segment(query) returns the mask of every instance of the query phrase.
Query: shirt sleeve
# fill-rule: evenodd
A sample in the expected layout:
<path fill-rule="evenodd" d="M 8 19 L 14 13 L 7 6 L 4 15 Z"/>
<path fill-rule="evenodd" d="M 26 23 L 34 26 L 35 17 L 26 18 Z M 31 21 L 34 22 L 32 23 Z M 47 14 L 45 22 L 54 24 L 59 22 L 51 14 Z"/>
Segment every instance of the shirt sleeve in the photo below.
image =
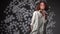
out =
<path fill-rule="evenodd" d="M 29 25 L 33 25 L 36 17 L 36 12 L 33 12 L 33 15 L 31 20 L 31 24 Z"/>

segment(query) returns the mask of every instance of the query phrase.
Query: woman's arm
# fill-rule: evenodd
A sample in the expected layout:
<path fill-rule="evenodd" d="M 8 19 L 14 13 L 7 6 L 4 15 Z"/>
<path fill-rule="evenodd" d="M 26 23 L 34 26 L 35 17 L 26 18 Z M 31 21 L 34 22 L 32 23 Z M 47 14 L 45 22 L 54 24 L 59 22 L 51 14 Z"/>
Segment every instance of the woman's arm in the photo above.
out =
<path fill-rule="evenodd" d="M 31 27 L 31 31 L 33 27 L 33 25 L 35 22 L 36 16 L 36 12 L 33 12 L 33 15 L 31 21 L 31 25 L 30 23 Z"/>
<path fill-rule="evenodd" d="M 36 12 L 33 12 L 33 15 L 31 20 L 31 24 L 29 25 L 33 25 L 35 20 L 36 14 Z"/>

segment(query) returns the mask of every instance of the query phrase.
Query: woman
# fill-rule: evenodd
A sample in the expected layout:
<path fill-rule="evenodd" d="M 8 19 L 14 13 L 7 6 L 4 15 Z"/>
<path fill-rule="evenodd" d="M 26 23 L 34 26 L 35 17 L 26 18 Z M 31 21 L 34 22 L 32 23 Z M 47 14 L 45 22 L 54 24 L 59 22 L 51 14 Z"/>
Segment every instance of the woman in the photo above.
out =
<path fill-rule="evenodd" d="M 47 12 L 46 12 L 48 8 L 46 2 L 42 1 L 41 0 L 37 7 L 36 9 L 37 10 L 33 12 L 32 20 L 31 21 L 31 25 L 30 23 L 31 27 L 31 33 L 29 34 L 43 34 L 44 28 L 44 24 L 46 23 L 47 19 Z"/>

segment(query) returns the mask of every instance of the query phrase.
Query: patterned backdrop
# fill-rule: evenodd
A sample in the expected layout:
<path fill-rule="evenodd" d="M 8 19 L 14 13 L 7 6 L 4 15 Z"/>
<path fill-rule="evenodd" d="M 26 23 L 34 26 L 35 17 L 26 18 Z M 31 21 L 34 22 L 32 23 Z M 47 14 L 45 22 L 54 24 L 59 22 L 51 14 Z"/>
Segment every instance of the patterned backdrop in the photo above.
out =
<path fill-rule="evenodd" d="M 5 19 L 1 21 L 1 25 L 0 23 L 1 27 L 0 26 L 1 31 L 0 29 L 1 34 L 29 34 L 30 32 L 30 26 L 32 15 L 34 11 L 36 6 L 39 2 L 41 0 L 14 0 L 10 1 L 9 5 L 8 5 L 4 11 L 4 12 L 6 15 Z M 46 29 L 46 34 L 53 34 L 53 32 L 55 25 L 54 25 L 56 22 L 54 20 L 55 13 L 52 11 L 51 12 L 51 7 L 49 5 L 49 10 L 47 11 L 48 15 L 48 23 Z M 44 0 L 42 0 L 46 2 L 48 1 Z M 48 4 L 48 3 L 47 2 L 47 4 Z"/>

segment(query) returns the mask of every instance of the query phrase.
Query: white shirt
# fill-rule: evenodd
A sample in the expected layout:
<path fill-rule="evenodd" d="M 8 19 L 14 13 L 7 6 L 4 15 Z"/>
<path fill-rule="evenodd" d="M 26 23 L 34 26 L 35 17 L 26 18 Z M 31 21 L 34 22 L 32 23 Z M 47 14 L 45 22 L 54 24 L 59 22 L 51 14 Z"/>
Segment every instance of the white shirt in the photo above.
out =
<path fill-rule="evenodd" d="M 39 27 L 39 31 L 42 32 L 43 32 L 44 24 L 46 21 L 44 16 L 42 16 L 41 12 L 40 14 L 40 9 L 39 11 L 34 11 L 33 14 L 31 21 L 31 24 L 29 25 L 33 26 L 32 31 L 32 32 L 36 30 L 37 30 L 37 32 Z"/>

